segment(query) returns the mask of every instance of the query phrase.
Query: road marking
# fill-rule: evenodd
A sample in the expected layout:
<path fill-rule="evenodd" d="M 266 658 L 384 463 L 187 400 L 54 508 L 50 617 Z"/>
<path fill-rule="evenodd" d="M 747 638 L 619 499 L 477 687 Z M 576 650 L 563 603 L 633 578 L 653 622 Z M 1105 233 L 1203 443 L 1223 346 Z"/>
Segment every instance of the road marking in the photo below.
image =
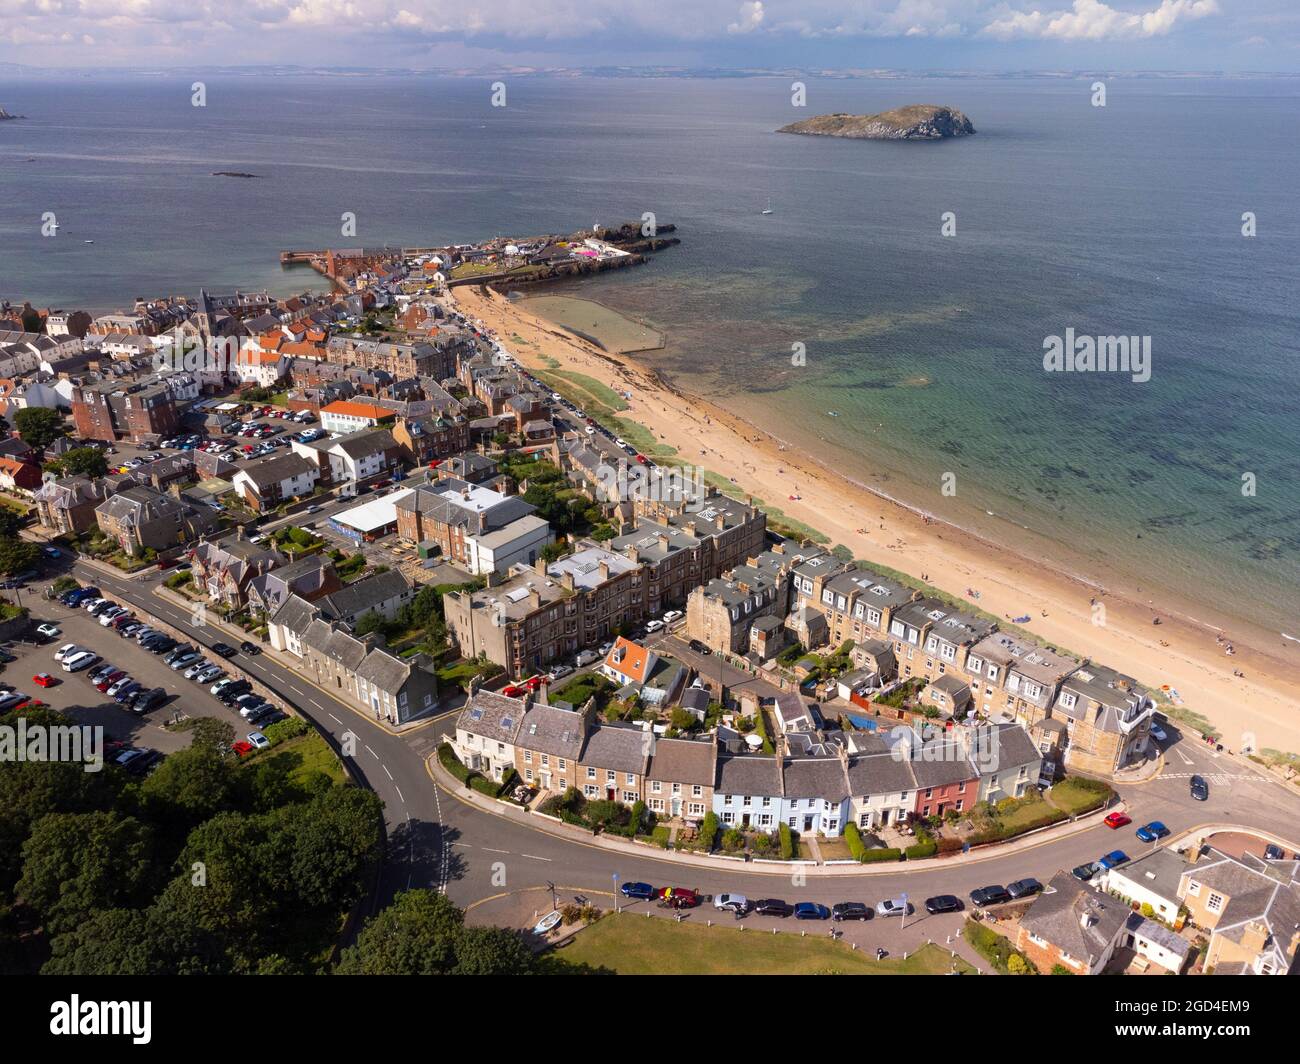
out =
<path fill-rule="evenodd" d="M 367 745 L 365 747 L 367 751 L 371 753 L 371 754 L 376 760 L 380 760 L 374 750 Z"/>
<path fill-rule="evenodd" d="M 394 779 L 391 773 L 387 768 L 386 765 L 382 765 L 383 769 L 391 782 Z"/>
<path fill-rule="evenodd" d="M 400 788 L 395 785 L 395 789 L 400 801 L 405 805 L 405 801 Z M 409 823 L 411 818 L 408 812 L 406 818 Z"/>
<path fill-rule="evenodd" d="M 487 852 L 509 855 L 510 851 L 506 851 L 506 850 L 483 847 L 483 849 Z"/>
<path fill-rule="evenodd" d="M 1185 765 L 1191 765 L 1195 763 L 1181 750 L 1176 750 Z"/>
<path fill-rule="evenodd" d="M 329 712 L 328 714 L 337 724 L 342 725 L 345 723 L 342 720 L 333 714 Z M 318 707 L 323 708 L 324 707 Z"/>
<path fill-rule="evenodd" d="M 519 855 L 526 858 L 527 858 L 541 861 L 551 863 L 552 859 L 546 857 L 542 857 L 534 855 L 524 854 Z"/>

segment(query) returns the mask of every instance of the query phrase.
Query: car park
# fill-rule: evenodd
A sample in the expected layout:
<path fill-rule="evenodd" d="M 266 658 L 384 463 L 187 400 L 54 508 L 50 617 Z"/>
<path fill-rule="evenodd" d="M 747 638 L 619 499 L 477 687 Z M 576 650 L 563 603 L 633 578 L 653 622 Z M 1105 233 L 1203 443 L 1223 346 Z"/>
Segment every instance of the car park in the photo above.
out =
<path fill-rule="evenodd" d="M 914 910 L 912 905 L 901 896 L 895 898 L 885 899 L 877 903 L 875 910 L 877 916 L 884 917 L 901 916 L 911 914 Z"/>
<path fill-rule="evenodd" d="M 1014 900 L 1004 886 L 994 885 L 976 889 L 969 894 L 972 903 L 981 908 L 991 905 L 1004 903 Z"/>
<path fill-rule="evenodd" d="M 935 915 L 962 911 L 964 907 L 960 899 L 953 895 L 940 895 L 929 898 L 925 901 L 925 909 L 930 915 Z"/>
<path fill-rule="evenodd" d="M 1136 837 L 1142 841 L 1147 842 L 1154 842 L 1170 834 L 1169 830 L 1161 821 L 1153 821 L 1137 829 L 1136 833 Z"/>
<path fill-rule="evenodd" d="M 1129 856 L 1121 850 L 1114 850 L 1102 857 L 1098 863 L 1104 868 L 1109 870 L 1129 862 Z"/>
<path fill-rule="evenodd" d="M 1132 822 L 1130 817 L 1124 813 L 1116 811 L 1107 815 L 1103 821 L 1108 828 L 1115 829 L 1128 825 Z"/>
<path fill-rule="evenodd" d="M 831 918 L 831 910 L 823 904 L 805 901 L 797 903 L 794 907 L 794 917 L 798 920 L 825 920 Z"/>
<path fill-rule="evenodd" d="M 753 906 L 753 911 L 760 915 L 784 918 L 791 916 L 794 908 L 788 903 L 779 899 L 770 898 L 757 900 Z"/>
<path fill-rule="evenodd" d="M 1208 801 L 1209 793 L 1208 783 L 1199 775 L 1192 775 L 1190 782 L 1190 794 L 1193 799 L 1199 801 Z"/>
<path fill-rule="evenodd" d="M 873 909 L 862 902 L 842 902 L 831 905 L 831 918 L 837 922 L 847 920 L 870 920 L 874 914 Z"/>
<path fill-rule="evenodd" d="M 730 911 L 738 917 L 745 915 L 749 909 L 749 901 L 744 895 L 731 893 L 722 893 L 714 897 L 714 908 L 721 911 Z"/>
<path fill-rule="evenodd" d="M 1037 894 L 1043 890 L 1043 886 L 1038 880 L 1031 878 L 1024 878 L 1008 884 L 1007 891 L 1013 899 L 1017 900 Z"/>

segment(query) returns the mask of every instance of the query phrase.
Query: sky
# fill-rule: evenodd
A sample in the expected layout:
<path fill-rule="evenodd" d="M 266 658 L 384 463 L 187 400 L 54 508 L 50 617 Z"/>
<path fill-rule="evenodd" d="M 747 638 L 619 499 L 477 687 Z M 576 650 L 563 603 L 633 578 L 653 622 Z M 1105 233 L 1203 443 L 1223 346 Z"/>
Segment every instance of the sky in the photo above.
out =
<path fill-rule="evenodd" d="M 0 62 L 54 68 L 288 65 L 482 70 L 515 67 L 671 66 L 698 69 L 883 69 L 923 71 L 1146 70 L 1300 72 L 1300 0 L 0 0 Z"/>

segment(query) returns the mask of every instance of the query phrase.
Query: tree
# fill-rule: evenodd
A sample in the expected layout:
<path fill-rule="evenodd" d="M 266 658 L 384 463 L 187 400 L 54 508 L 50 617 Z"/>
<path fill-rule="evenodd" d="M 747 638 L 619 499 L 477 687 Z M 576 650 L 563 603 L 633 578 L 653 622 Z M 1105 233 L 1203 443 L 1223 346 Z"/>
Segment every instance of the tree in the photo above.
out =
<path fill-rule="evenodd" d="M 73 476 L 79 475 L 94 478 L 106 476 L 108 469 L 107 459 L 100 449 L 92 447 L 77 447 L 66 452 L 60 461 L 66 475 Z"/>
<path fill-rule="evenodd" d="M 344 951 L 336 971 L 340 974 L 363 975 L 434 975 L 450 973 L 456 962 L 455 943 L 457 934 L 462 930 L 464 914 L 444 895 L 433 890 L 418 889 L 398 893 L 388 907 L 367 922 L 357 937 L 356 943 Z"/>
<path fill-rule="evenodd" d="M 14 421 L 22 440 L 35 448 L 45 448 L 55 440 L 65 435 L 62 416 L 57 409 L 37 407 L 28 407 L 17 411 Z"/>
<path fill-rule="evenodd" d="M 40 549 L 33 543 L 13 537 L 0 539 L 0 574 L 13 575 L 36 567 L 40 561 Z"/>
<path fill-rule="evenodd" d="M 144 900 L 141 895 L 152 873 L 152 838 L 149 828 L 134 818 L 113 812 L 52 813 L 36 821 L 22 851 L 23 871 L 15 893 L 42 915 L 46 925 L 53 933 L 71 929 L 98 911 Z"/>
<path fill-rule="evenodd" d="M 1029 974 L 1030 969 L 1026 960 L 1020 953 L 1012 953 L 1007 960 L 1007 969 L 1010 974 L 1015 975 L 1024 975 Z"/>
<path fill-rule="evenodd" d="M 519 935 L 505 927 L 480 927 L 461 928 L 454 942 L 455 962 L 451 975 L 527 975 L 533 971 L 532 954 Z"/>
<path fill-rule="evenodd" d="M 214 719 L 212 725 L 204 725 L 205 742 L 200 746 L 197 736 L 190 748 L 171 754 L 140 784 L 140 802 L 152 819 L 183 834 L 223 810 L 231 808 L 235 783 L 233 764 L 211 745 L 211 740 L 219 733 L 224 736 L 221 722 Z"/>

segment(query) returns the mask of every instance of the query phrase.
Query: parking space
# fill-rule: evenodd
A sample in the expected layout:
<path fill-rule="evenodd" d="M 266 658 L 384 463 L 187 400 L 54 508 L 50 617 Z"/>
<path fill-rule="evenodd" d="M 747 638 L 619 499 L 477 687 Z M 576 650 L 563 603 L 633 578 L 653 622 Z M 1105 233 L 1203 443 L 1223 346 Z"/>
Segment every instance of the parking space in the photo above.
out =
<path fill-rule="evenodd" d="M 231 723 L 240 737 L 253 729 L 232 709 L 222 704 L 203 686 L 185 678 L 183 670 L 172 671 L 161 656 L 140 647 L 133 638 L 122 637 L 82 609 L 68 608 L 55 600 L 32 607 L 39 622 L 55 623 L 62 634 L 38 645 L 15 643 L 11 649 L 17 660 L 7 665 L 0 680 L 65 712 L 79 723 L 103 726 L 106 734 L 168 753 L 189 745 L 188 733 L 167 731 L 162 724 L 181 716 L 210 716 Z M 54 658 L 55 651 L 70 642 L 86 648 L 124 671 L 146 689 L 161 688 L 168 694 L 160 705 L 139 715 L 96 690 L 89 678 L 90 670 L 66 673 Z M 43 689 L 33 683 L 33 677 L 44 672 L 54 678 L 54 685 Z M 222 664 L 214 655 L 207 656 L 215 664 Z"/>

